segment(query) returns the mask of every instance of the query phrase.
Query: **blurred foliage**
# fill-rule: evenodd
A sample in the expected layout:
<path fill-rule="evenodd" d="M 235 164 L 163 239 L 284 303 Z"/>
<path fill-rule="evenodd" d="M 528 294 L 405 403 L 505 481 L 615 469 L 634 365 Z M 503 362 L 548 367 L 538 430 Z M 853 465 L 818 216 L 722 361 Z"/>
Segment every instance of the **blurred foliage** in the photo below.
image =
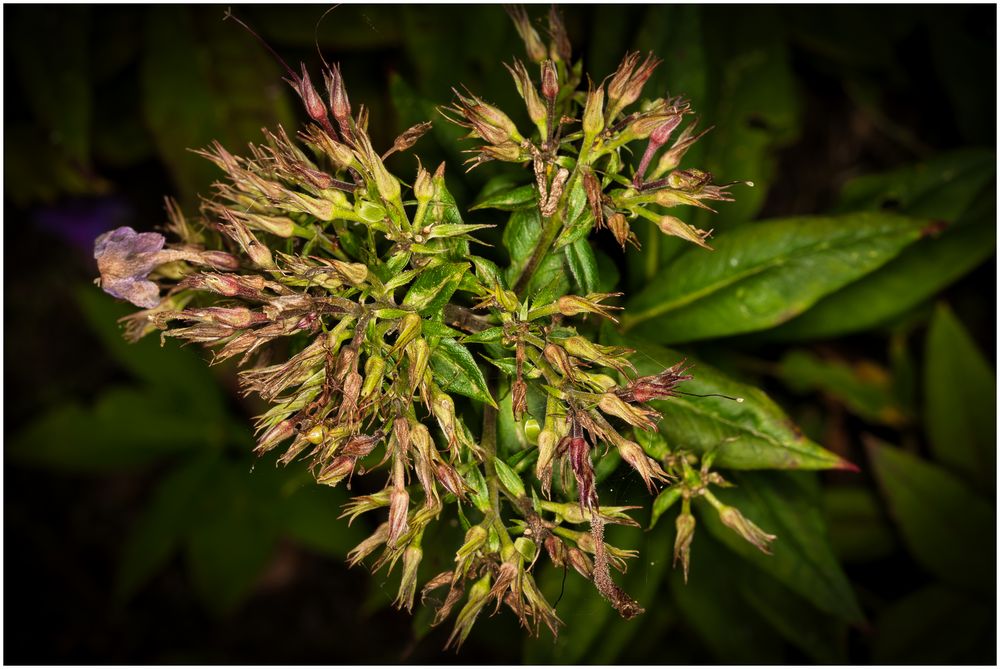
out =
<path fill-rule="evenodd" d="M 692 392 L 739 393 L 744 405 L 689 398 L 667 404 L 662 438 L 672 444 L 740 443 L 727 466 L 741 468 L 737 454 L 800 442 L 805 458 L 816 443 L 865 468 L 862 474 L 740 471 L 726 474 L 737 487 L 721 492 L 778 538 L 771 557 L 753 551 L 695 504 L 699 527 L 689 583 L 667 564 L 675 533 L 670 513 L 648 532 L 620 529 L 610 540 L 644 555 L 622 584 L 649 609 L 634 621 L 619 620 L 587 583 L 548 566 L 538 581 L 568 626 L 561 637 L 521 640 L 524 632 L 498 618 L 474 631 L 469 652 L 531 663 L 771 662 L 992 663 L 996 661 L 996 391 L 994 367 L 995 296 L 980 286 L 992 280 L 996 238 L 995 90 L 981 69 L 996 59 L 995 11 L 985 7 L 609 6 L 565 7 L 571 37 L 595 75 L 611 72 L 625 48 L 652 49 L 665 59 L 649 87 L 689 97 L 711 132 L 690 155 L 722 179 L 755 182 L 717 216 L 691 222 L 717 228 L 713 256 L 637 226 L 643 250 L 623 253 L 602 237 L 590 255 L 603 283 L 620 274 L 628 302 L 627 336 L 650 340 L 641 357 L 662 364 L 684 355 L 701 359 Z M 285 541 L 339 559 L 368 532 L 336 520 L 344 493 L 312 485 L 308 471 L 251 460 L 246 408 L 235 398 L 231 369 L 207 370 L 202 353 L 150 341 L 127 346 L 112 323 L 127 311 L 85 284 L 90 268 L 67 280 L 64 268 L 46 260 L 32 272 L 53 274 L 70 290 L 93 348 L 84 352 L 119 370 L 87 392 L 36 407 L 8 432 L 7 467 L 36 476 L 148 477 L 109 591 L 124 608 L 173 560 L 181 558 L 193 589 L 215 617 L 238 615 Z M 296 117 L 278 63 L 215 7 L 15 7 L 5 9 L 8 100 L 4 172 L 7 213 L 32 215 L 74 198 L 131 197 L 135 217 L 166 191 L 191 202 L 217 178 L 213 167 L 188 151 L 215 139 L 237 149 L 277 122 L 291 128 Z M 289 62 L 316 64 L 315 40 L 328 61 L 341 61 L 354 98 L 370 107 L 373 134 L 387 139 L 418 120 L 435 119 L 434 130 L 416 147 L 425 164 L 462 160 L 460 132 L 437 119 L 435 109 L 459 83 L 490 94 L 499 106 L 513 109 L 517 95 L 500 63 L 520 53 L 513 30 L 498 7 L 342 6 L 317 25 L 323 7 L 236 7 Z M 467 175 L 449 166 L 449 185 L 462 205 L 513 183 L 492 166 Z M 4 382 L 51 399 L 35 386 L 59 384 L 60 378 L 35 379 L 16 361 Z M 453 558 L 442 550 L 454 542 L 427 537 L 423 569 L 432 574 Z M 632 481 L 605 472 L 615 504 L 642 500 Z M 416 615 L 412 643 L 436 651 L 425 614 Z M 386 591 L 372 587 L 362 618 L 390 605 Z M 8 314 L 46 308 L 8 291 Z M 6 229 L 8 249 L 35 231 Z M 13 328 L 7 347 L 36 335 Z M 748 388 L 764 383 L 778 403 Z M 785 412 L 806 432 L 796 435 Z M 484 223 L 504 220 L 484 211 Z"/>

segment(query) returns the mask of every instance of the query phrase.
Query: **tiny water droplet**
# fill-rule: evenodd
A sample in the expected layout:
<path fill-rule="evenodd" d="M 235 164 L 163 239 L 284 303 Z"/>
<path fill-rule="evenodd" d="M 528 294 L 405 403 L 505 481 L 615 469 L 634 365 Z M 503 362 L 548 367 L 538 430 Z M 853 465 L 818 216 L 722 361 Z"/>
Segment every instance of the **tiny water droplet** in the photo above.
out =
<path fill-rule="evenodd" d="M 737 403 L 743 403 L 745 398 L 739 397 L 737 398 L 736 399 Z"/>

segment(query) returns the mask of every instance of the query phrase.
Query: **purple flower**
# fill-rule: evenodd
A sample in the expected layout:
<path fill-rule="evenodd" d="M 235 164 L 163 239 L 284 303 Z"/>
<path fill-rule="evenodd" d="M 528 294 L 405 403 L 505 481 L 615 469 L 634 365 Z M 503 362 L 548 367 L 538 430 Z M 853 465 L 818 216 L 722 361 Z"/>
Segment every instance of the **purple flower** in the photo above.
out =
<path fill-rule="evenodd" d="M 165 239 L 161 234 L 149 232 L 138 233 L 130 227 L 124 226 L 100 235 L 94 242 L 94 256 L 101 274 L 101 287 L 107 293 L 115 297 L 126 300 L 137 306 L 149 309 L 159 305 L 159 287 L 146 277 L 163 261 L 162 254 Z"/>

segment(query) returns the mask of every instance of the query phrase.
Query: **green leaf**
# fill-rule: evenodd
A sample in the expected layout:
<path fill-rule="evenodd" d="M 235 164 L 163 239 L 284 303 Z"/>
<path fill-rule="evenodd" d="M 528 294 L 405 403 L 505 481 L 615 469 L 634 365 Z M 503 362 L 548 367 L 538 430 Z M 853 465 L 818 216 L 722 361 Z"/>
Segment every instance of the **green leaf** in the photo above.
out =
<path fill-rule="evenodd" d="M 951 224 L 942 233 L 919 240 L 882 268 L 820 301 L 806 313 L 765 335 L 768 339 L 787 340 L 833 337 L 878 326 L 904 314 L 960 278 L 994 254 L 996 245 L 996 227 L 995 157 L 991 151 L 962 151 L 887 174 L 859 178 L 845 187 L 840 210 L 867 208 L 876 210 L 891 205 L 910 215 L 939 219 Z"/>
<path fill-rule="evenodd" d="M 531 184 L 526 184 L 492 193 L 478 200 L 469 210 L 472 211 L 491 208 L 506 211 L 513 211 L 537 206 L 537 197 L 535 186 Z"/>
<path fill-rule="evenodd" d="M 903 426 L 907 419 L 903 409 L 895 399 L 892 378 L 887 370 L 869 361 L 862 361 L 854 365 L 838 359 L 824 359 L 803 350 L 793 350 L 786 354 L 779 363 L 778 373 L 788 386 L 796 392 L 803 393 L 813 390 L 819 390 L 846 406 L 852 413 L 870 422 L 897 427 Z"/>
<path fill-rule="evenodd" d="M 25 427 L 7 448 L 7 455 L 23 463 L 74 472 L 100 472 L 126 470 L 149 465 L 165 457 L 200 449 L 221 448 L 227 439 L 225 421 L 208 421 L 191 413 L 187 407 L 172 404 L 170 398 L 148 391 L 142 392 L 129 388 L 113 388 L 98 396 L 94 405 L 85 407 L 75 404 L 65 404 L 58 406 Z"/>
<path fill-rule="evenodd" d="M 140 66 L 144 116 L 160 153 L 185 197 L 192 200 L 198 192 L 204 192 L 219 175 L 218 169 L 208 161 L 191 153 L 188 149 L 205 147 L 214 139 L 229 147 L 244 145 L 251 138 L 258 137 L 262 126 L 271 127 L 281 120 L 288 126 L 293 115 L 275 63 L 262 47 L 228 23 L 221 22 L 222 12 L 217 8 L 196 9 L 179 6 L 156 6 L 146 11 L 144 50 Z"/>
<path fill-rule="evenodd" d="M 872 662 L 880 664 L 990 665 L 996 663 L 996 641 L 995 608 L 988 603 L 975 601 L 963 593 L 941 585 L 933 585 L 917 591 L 892 603 L 877 619 L 873 636 Z"/>
<path fill-rule="evenodd" d="M 582 179 L 576 179 L 567 199 L 564 225 L 552 247 L 557 250 L 583 239 L 587 236 L 594 224 L 594 218 L 588 203 Z"/>
<path fill-rule="evenodd" d="M 427 337 L 450 338 L 455 338 L 462 337 L 463 333 L 436 321 L 424 320 L 421 325 L 421 331 L 423 335 Z"/>
<path fill-rule="evenodd" d="M 681 498 L 682 488 L 679 486 L 671 486 L 661 491 L 654 500 L 652 506 L 652 511 L 649 529 L 653 529 L 662 515 L 667 511 Z"/>
<path fill-rule="evenodd" d="M 494 326 L 486 329 L 474 334 L 463 337 L 462 343 L 498 343 L 503 339 L 504 328 L 500 326 Z"/>
<path fill-rule="evenodd" d="M 518 498 L 524 497 L 526 492 L 525 487 L 518 474 L 511 469 L 508 465 L 498 458 L 494 458 L 494 463 L 499 480 L 506 490 Z"/>
<path fill-rule="evenodd" d="M 740 580 L 739 591 L 741 596 L 772 629 L 816 662 L 826 664 L 845 664 L 847 660 L 847 630 L 845 625 L 822 613 L 773 578 L 757 570 L 748 570 Z"/>
<path fill-rule="evenodd" d="M 990 591 L 995 588 L 996 569 L 995 554 L 995 508 L 987 501 L 973 493 L 963 482 L 944 469 L 927 462 L 914 455 L 871 439 L 868 443 L 868 453 L 875 475 L 904 541 L 917 561 L 945 582 L 975 590 Z"/>
<path fill-rule="evenodd" d="M 983 149 L 965 149 L 935 156 L 928 160 L 885 173 L 861 176 L 849 181 L 843 188 L 834 213 L 847 213 L 864 210 L 879 211 L 890 208 L 905 214 L 954 222 L 971 206 L 980 192 L 992 183 L 996 170 L 996 158 L 994 152 Z"/>
<path fill-rule="evenodd" d="M 446 392 L 460 394 L 496 407 L 496 403 L 490 395 L 482 372 L 466 347 L 452 339 L 442 339 L 432 352 L 430 362 L 436 382 Z"/>
<path fill-rule="evenodd" d="M 805 311 L 819 299 L 885 264 L 918 238 L 927 222 L 893 215 L 864 213 L 838 217 L 807 217 L 775 220 L 731 230 L 717 240 L 714 253 L 698 248 L 689 249 L 656 276 L 652 283 L 629 301 L 622 319 L 625 329 L 666 344 L 718 337 L 774 327 Z"/>
<path fill-rule="evenodd" d="M 680 568 L 674 569 L 669 579 L 674 601 L 680 610 L 680 616 L 719 663 L 780 664 L 782 659 L 780 639 L 740 594 L 741 577 L 748 567 L 740 564 L 702 528 L 697 528 L 691 550 L 691 564 L 689 581 L 685 583 Z M 663 560 L 670 559 L 668 553 L 663 555 Z"/>
<path fill-rule="evenodd" d="M 26 96 L 25 102 L 51 133 L 46 139 L 72 160 L 86 165 L 90 159 L 90 136 L 93 101 L 90 71 L 90 56 L 91 10 L 85 6 L 70 7 L 25 7 L 13 9 L 8 14 L 7 44 Z"/>
<path fill-rule="evenodd" d="M 135 377 L 173 397 L 178 404 L 184 404 L 194 416 L 217 417 L 225 412 L 221 390 L 218 383 L 209 370 L 207 363 L 195 348 L 183 348 L 174 340 L 160 344 L 158 336 L 151 335 L 135 343 L 125 341 L 117 320 L 136 311 L 135 307 L 117 301 L 90 285 L 78 287 L 74 296 L 91 330 L 99 339 L 110 356 Z"/>
<path fill-rule="evenodd" d="M 830 541 L 834 552 L 841 561 L 852 563 L 866 563 L 889 557 L 897 545 L 884 510 L 874 492 L 865 487 L 853 486 L 836 486 L 823 490 L 823 503 L 829 528 Z"/>
<path fill-rule="evenodd" d="M 463 276 L 469 269 L 469 263 L 444 263 L 430 268 L 423 271 L 410 287 L 404 299 L 403 304 L 416 310 L 425 315 L 431 315 L 440 314 L 444 306 L 448 302 L 460 283 Z"/>
<path fill-rule="evenodd" d="M 512 213 L 503 232 L 503 244 L 509 254 L 511 261 L 510 266 L 507 271 L 508 284 L 511 285 L 519 275 L 521 270 L 527 263 L 534 249 L 540 238 L 542 232 L 540 215 L 537 208 L 519 210 Z"/>
<path fill-rule="evenodd" d="M 339 517 L 343 504 L 348 501 L 347 492 L 341 487 L 318 486 L 305 471 L 305 476 L 290 481 L 282 501 L 280 524 L 283 531 L 300 544 L 323 554 L 342 559 L 346 558 L 347 553 L 367 536 L 360 523 L 349 526 L 346 520 Z"/>
<path fill-rule="evenodd" d="M 270 462 L 251 475 L 245 465 L 234 463 L 220 470 L 218 476 L 197 501 L 195 521 L 189 532 L 185 548 L 186 559 L 196 590 L 209 610 L 218 617 L 230 614 L 249 596 L 262 571 L 272 556 L 278 535 L 277 517 L 278 509 L 278 472 Z"/>
<path fill-rule="evenodd" d="M 595 255 L 587 239 L 582 238 L 565 247 L 564 251 L 567 262 L 576 284 L 582 295 L 597 292 L 600 281 L 600 276 Z"/>
<path fill-rule="evenodd" d="M 811 489 L 805 474 L 768 472 L 764 473 L 734 473 L 732 478 L 737 487 L 717 491 L 717 497 L 726 504 L 736 507 L 747 518 L 777 538 L 771 545 L 772 555 L 764 554 L 723 524 L 715 511 L 706 504 L 701 509 L 700 518 L 710 533 L 738 554 L 823 611 L 850 623 L 862 623 L 864 618 L 848 580 L 837 562 L 830 545 L 818 494 Z"/>
<path fill-rule="evenodd" d="M 924 391 L 927 434 L 934 457 L 945 465 L 993 490 L 996 484 L 996 381 L 992 369 L 964 327 L 946 306 L 940 304 L 934 314 L 926 340 Z"/>
<path fill-rule="evenodd" d="M 127 600 L 167 563 L 178 548 L 183 537 L 195 521 L 196 499 L 201 495 L 207 482 L 211 481 L 220 463 L 216 456 L 192 458 L 171 472 L 159 482 L 149 505 L 143 512 L 126 542 L 116 576 L 115 595 L 119 601 Z"/>
<path fill-rule="evenodd" d="M 715 452 L 717 467 L 735 469 L 851 469 L 852 465 L 806 438 L 779 407 L 760 389 L 737 381 L 703 363 L 696 362 L 691 372 L 695 378 L 682 384 L 679 389 L 692 394 L 719 394 L 742 399 L 742 402 L 718 397 L 691 397 L 682 395 L 655 402 L 653 406 L 664 415 L 659 428 L 668 442 L 698 453 Z M 629 337 L 623 337 L 605 326 L 602 338 L 607 343 L 628 346 L 638 352 L 631 360 L 641 375 L 657 374 L 684 358 L 680 353 Z"/>

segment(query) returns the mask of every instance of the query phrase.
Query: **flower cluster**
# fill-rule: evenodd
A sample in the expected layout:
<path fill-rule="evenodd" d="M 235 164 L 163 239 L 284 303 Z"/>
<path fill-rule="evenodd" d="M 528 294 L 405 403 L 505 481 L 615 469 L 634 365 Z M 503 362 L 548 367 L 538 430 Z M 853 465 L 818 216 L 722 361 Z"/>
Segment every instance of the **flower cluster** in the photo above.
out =
<path fill-rule="evenodd" d="M 215 362 L 240 355 L 242 391 L 259 395 L 271 405 L 258 419 L 257 454 L 283 449 L 278 462 L 306 459 L 319 483 L 334 486 L 360 475 L 378 479 L 381 491 L 352 498 L 344 512 L 350 518 L 381 511 L 385 521 L 349 555 L 352 565 L 376 554 L 373 568 L 403 569 L 397 605 L 411 610 L 417 593 L 425 530 L 453 506 L 466 531 L 451 568 L 424 582 L 422 598 L 437 603 L 436 625 L 460 605 L 451 642 L 462 643 L 483 608 L 508 606 L 527 628 L 558 630 L 560 620 L 533 578 L 540 554 L 587 577 L 624 617 L 643 610 L 611 579 L 609 567 L 623 570 L 632 553 L 604 542 L 605 523 L 636 525 L 623 508 L 600 505 L 594 461 L 613 449 L 650 489 L 684 479 L 686 460 L 650 458 L 640 434 L 655 432 L 660 415 L 648 402 L 672 397 L 690 376 L 682 363 L 651 376 L 636 376 L 626 348 L 598 344 L 571 325 L 577 316 L 615 321 L 614 292 L 573 294 L 535 285 L 536 275 L 553 251 L 583 239 L 592 228 L 608 227 L 622 245 L 634 239 L 627 221 L 640 217 L 655 221 L 662 231 L 705 246 L 706 234 L 661 210 L 729 198 L 726 185 L 716 185 L 705 171 L 677 168 L 684 154 L 700 136 L 690 124 L 668 143 L 690 109 L 682 99 L 654 99 L 633 108 L 659 60 L 629 53 L 608 82 L 579 93 L 581 63 L 572 64 L 566 29 L 555 9 L 550 14 L 548 47 L 520 8 L 513 19 L 540 74 L 538 87 L 521 61 L 508 66 L 535 128 L 523 134 L 509 116 L 472 93 L 461 93 L 445 112 L 477 141 L 471 166 L 494 160 L 529 165 L 533 175 L 531 203 L 542 228 L 531 254 L 505 269 L 471 251 L 472 233 L 487 226 L 465 223 L 446 186 L 444 164 L 432 173 L 420 166 L 409 189 L 385 167 L 385 156 L 410 149 L 430 124 L 409 128 L 381 155 L 371 144 L 364 107 L 354 112 L 338 67 L 326 68 L 326 97 L 317 92 L 305 68 L 288 76 L 311 121 L 294 139 L 280 128 L 239 158 L 217 144 L 200 152 L 226 175 L 193 219 L 168 202 L 172 246 L 159 234 L 120 229 L 98 238 L 95 250 L 103 289 L 144 309 L 126 318 L 127 335 L 134 339 L 153 332 L 213 348 Z M 506 399 L 515 422 L 536 422 L 537 434 L 510 458 L 497 453 L 496 425 L 500 399 Z M 641 162 L 626 176 L 625 146 L 644 142 Z M 724 510 L 722 519 L 745 534 L 749 523 Z M 685 566 L 690 531 L 677 534 Z M 486 375 L 472 351 L 490 364 Z M 762 548 L 772 536 L 754 534 Z"/>

